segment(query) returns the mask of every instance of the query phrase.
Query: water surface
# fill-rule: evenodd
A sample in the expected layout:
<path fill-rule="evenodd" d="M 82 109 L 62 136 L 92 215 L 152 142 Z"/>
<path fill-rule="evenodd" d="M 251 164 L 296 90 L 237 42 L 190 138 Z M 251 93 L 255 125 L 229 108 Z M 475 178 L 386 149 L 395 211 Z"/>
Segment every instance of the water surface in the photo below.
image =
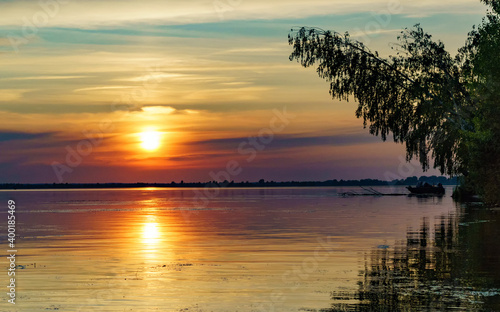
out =
<path fill-rule="evenodd" d="M 0 198 L 6 204 L 8 199 L 16 200 L 17 207 L 17 276 L 17 305 L 8 304 L 6 295 L 1 298 L 1 311 L 311 311 L 464 310 L 494 310 L 499 307 L 499 219 L 495 210 L 465 208 L 452 203 L 449 188 L 445 197 L 380 197 L 366 196 L 343 197 L 338 194 L 353 188 L 256 188 L 223 190 L 206 205 L 200 206 L 193 189 L 130 189 L 1 191 Z M 5 273 L 8 265 L 4 254 L 1 263 Z M 7 251 L 7 241 L 3 235 L 1 243 Z M 6 223 L 1 223 L 0 230 L 6 234 Z M 402 187 L 395 192 L 406 192 Z"/>

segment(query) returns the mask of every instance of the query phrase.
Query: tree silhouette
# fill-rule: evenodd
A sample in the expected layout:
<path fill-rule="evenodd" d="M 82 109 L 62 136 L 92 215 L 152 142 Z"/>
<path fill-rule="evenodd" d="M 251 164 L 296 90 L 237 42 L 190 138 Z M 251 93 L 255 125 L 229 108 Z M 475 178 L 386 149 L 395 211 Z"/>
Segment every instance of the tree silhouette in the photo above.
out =
<path fill-rule="evenodd" d="M 342 34 L 317 28 L 303 27 L 289 34 L 289 44 L 294 47 L 289 60 L 297 60 L 304 67 L 317 66 L 318 75 L 330 82 L 330 95 L 340 100 L 348 100 L 352 96 L 358 103 L 356 116 L 363 119 L 364 127 L 368 126 L 371 134 L 378 135 L 384 140 L 391 134 L 395 142 L 406 144 L 407 161 L 415 157 L 419 160 L 424 170 L 430 169 L 430 157 L 434 160 L 433 167 L 448 175 L 469 177 L 476 191 L 485 192 L 484 183 L 477 176 L 486 173 L 490 182 L 500 182 L 500 174 L 484 172 L 484 159 L 494 160 L 496 170 L 500 169 L 499 160 L 491 156 L 500 151 L 498 140 L 498 91 L 500 72 L 500 52 L 498 48 L 500 35 L 498 0 L 485 0 L 493 9 L 478 29 L 471 32 L 466 45 L 454 58 L 445 49 L 442 41 L 435 41 L 417 24 L 413 28 L 402 31 L 395 46 L 396 55 L 384 58 L 369 49 L 361 42 L 351 39 L 348 33 Z M 495 151 L 485 150 L 486 143 L 495 143 Z M 490 196 L 496 201 L 500 197 Z"/>

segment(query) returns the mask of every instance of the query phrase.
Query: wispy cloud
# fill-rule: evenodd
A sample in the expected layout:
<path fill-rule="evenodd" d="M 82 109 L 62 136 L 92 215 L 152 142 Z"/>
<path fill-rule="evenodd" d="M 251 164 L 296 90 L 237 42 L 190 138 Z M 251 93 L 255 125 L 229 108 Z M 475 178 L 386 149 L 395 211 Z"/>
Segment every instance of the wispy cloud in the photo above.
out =
<path fill-rule="evenodd" d="M 170 114 L 175 112 L 176 110 L 176 109 L 170 106 L 147 106 L 142 108 L 142 111 L 146 113 L 153 114 Z"/>
<path fill-rule="evenodd" d="M 217 2 L 200 0 L 186 1 L 178 0 L 172 1 L 154 0 L 142 1 L 139 6 L 136 1 L 127 1 L 109 0 L 105 1 L 90 0 L 86 1 L 71 1 L 67 4 L 61 4 L 56 14 L 43 26 L 52 27 L 58 26 L 88 28 L 136 23 L 162 24 L 166 25 L 217 22 L 222 20 L 247 20 L 251 19 L 264 20 L 283 18 L 300 18 L 317 15 L 334 14 L 347 14 L 355 12 L 381 10 L 387 8 L 389 2 L 385 0 L 362 0 L 358 1 L 336 0 L 317 0 L 305 1 L 301 0 L 273 1 L 259 0 L 243 1 L 238 5 L 229 5 L 222 16 L 217 8 Z M 401 3 L 403 7 L 402 14 L 424 15 L 431 14 L 459 12 L 464 13 L 477 12 L 482 7 L 479 1 L 457 0 L 443 0 L 438 2 L 429 0 L 423 0 L 416 2 Z M 43 11 L 36 1 L 0 1 L 0 10 L 2 14 L 0 25 L 22 25 L 24 16 L 28 19 L 37 12 Z"/>
<path fill-rule="evenodd" d="M 68 180 L 84 181 L 141 179 L 147 163 L 151 163 L 149 178 L 170 179 L 176 169 L 178 179 L 204 179 L 212 168 L 225 166 L 227 159 L 237 157 L 237 146 L 269 124 L 273 109 L 285 108 L 298 117 L 267 146 L 265 152 L 245 170 L 246 179 L 261 178 L 262 174 L 276 179 L 320 177 L 335 166 L 368 167 L 380 171 L 380 162 L 393 162 L 397 155 L 404 155 L 403 146 L 387 143 L 380 149 L 380 138 L 369 135 L 354 115 L 355 103 L 333 101 L 328 93 L 328 83 L 319 79 L 313 68 L 305 69 L 288 59 L 290 49 L 286 36 L 293 25 L 320 27 L 362 36 L 378 35 L 372 43 L 379 52 L 388 53 L 387 41 L 395 38 L 392 32 L 421 21 L 427 31 L 461 45 L 471 25 L 482 18 L 485 6 L 478 0 L 423 0 L 416 2 L 401 0 L 401 12 L 391 16 L 391 22 L 380 29 L 365 29 L 369 21 L 377 21 L 373 13 L 386 10 L 391 0 L 275 0 L 214 1 L 210 0 L 154 0 L 134 1 L 102 0 L 68 1 L 21 46 L 18 53 L 13 53 L 8 35 L 24 37 L 25 23 L 33 23 L 33 17 L 43 11 L 38 0 L 0 1 L 0 49 L 10 54 L 3 55 L 0 96 L 2 157 L 1 162 L 12 161 L 4 166 L 0 165 L 1 178 L 7 181 L 52 181 L 54 175 L 50 167 L 51 161 L 64 161 L 67 145 L 75 148 L 84 137 L 82 131 L 98 131 L 101 120 L 112 120 L 115 127 Z M 147 127 L 154 127 L 165 133 L 164 150 L 154 155 L 138 149 L 137 134 Z M 223 2 L 231 6 L 221 15 L 214 4 Z M 138 99 L 131 108 L 129 104 L 135 95 Z M 365 178 L 367 173 L 363 170 L 358 172 Z M 376 157 L 379 163 L 367 160 Z M 332 159 L 342 160 L 332 165 Z M 280 166 L 282 171 L 271 171 Z M 416 19 L 409 16 L 427 16 Z M 34 167 L 19 166 L 28 163 Z"/>
<path fill-rule="evenodd" d="M 0 80 L 10 80 L 14 81 L 19 80 L 61 80 L 70 79 L 87 78 L 91 76 L 29 76 L 27 77 L 13 77 L 1 78 Z"/>
<path fill-rule="evenodd" d="M 134 88 L 134 86 L 103 86 L 99 87 L 94 87 L 82 88 L 74 90 L 74 92 L 89 91 L 93 91 L 108 90 L 121 89 L 125 89 Z"/>
<path fill-rule="evenodd" d="M 0 89 L 0 102 L 9 102 L 18 100 L 22 98 L 24 93 L 26 93 L 31 91 L 33 90 L 25 89 Z"/>
<path fill-rule="evenodd" d="M 136 77 L 115 79 L 115 80 L 126 81 L 138 82 L 149 81 L 153 80 L 154 81 L 159 81 L 163 79 L 167 79 L 176 78 L 187 77 L 191 75 L 176 73 L 149 73 L 149 74 Z"/>
<path fill-rule="evenodd" d="M 218 54 L 257 54 L 261 53 L 268 54 L 271 52 L 281 52 L 285 49 L 281 46 L 280 48 L 267 47 L 257 48 L 247 48 L 229 49 L 215 53 Z"/>
<path fill-rule="evenodd" d="M 280 149 L 299 148 L 319 146 L 345 146 L 375 143 L 380 142 L 380 138 L 364 133 L 355 134 L 339 134 L 320 136 L 309 136 L 295 135 L 291 134 L 275 136 L 270 144 L 266 147 L 273 150 Z M 188 144 L 199 146 L 208 146 L 213 149 L 220 150 L 236 149 L 243 142 L 247 142 L 249 137 L 235 137 L 233 138 L 226 138 L 192 142 Z"/>
<path fill-rule="evenodd" d="M 31 140 L 49 137 L 50 136 L 54 134 L 54 133 L 49 132 L 35 133 L 19 132 L 7 131 L 0 131 L 0 142 L 12 141 Z"/>

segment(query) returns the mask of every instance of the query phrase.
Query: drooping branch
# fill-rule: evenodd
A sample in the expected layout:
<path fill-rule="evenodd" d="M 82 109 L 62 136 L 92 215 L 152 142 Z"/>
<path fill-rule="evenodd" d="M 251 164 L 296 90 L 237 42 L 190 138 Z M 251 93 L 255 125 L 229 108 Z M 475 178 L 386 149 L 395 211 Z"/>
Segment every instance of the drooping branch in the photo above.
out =
<path fill-rule="evenodd" d="M 386 59 L 379 57 L 378 52 L 372 52 L 360 42 L 351 40 L 348 34 L 342 35 L 336 32 L 325 31 L 321 29 L 303 27 L 289 35 L 289 43 L 294 47 L 289 59 L 299 61 L 305 68 L 318 63 L 317 70 L 319 76 L 329 81 L 331 96 L 340 100 L 348 100 L 351 94 L 358 101 L 357 117 L 362 117 L 365 127 L 369 123 L 370 133 L 381 136 L 384 141 L 391 132 L 395 142 L 406 143 L 408 160 L 415 156 L 419 159 L 424 169 L 428 168 L 428 154 L 431 150 L 435 167 L 439 167 L 441 171 L 451 173 L 455 171 L 450 155 L 454 155 L 460 143 L 456 133 L 470 127 L 461 115 L 461 107 L 468 107 L 470 97 L 464 84 L 460 79 L 460 71 L 456 63 L 445 50 L 441 42 L 435 42 L 416 24 L 416 30 L 403 32 L 398 39 L 402 41 L 401 47 L 405 50 L 406 54 Z"/>

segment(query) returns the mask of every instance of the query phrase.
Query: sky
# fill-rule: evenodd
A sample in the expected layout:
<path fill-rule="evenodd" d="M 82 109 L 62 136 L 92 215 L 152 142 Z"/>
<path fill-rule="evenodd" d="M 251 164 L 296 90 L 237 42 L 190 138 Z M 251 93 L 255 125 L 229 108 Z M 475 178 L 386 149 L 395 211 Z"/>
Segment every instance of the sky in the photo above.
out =
<path fill-rule="evenodd" d="M 353 1 L 349 0 L 271 1 L 256 0 L 158 1 L 63 0 L 17 1 L 0 1 L 0 183 L 154 182 L 223 180 L 254 181 L 261 179 L 279 181 L 377 178 L 389 180 L 422 174 L 431 175 L 440 173 L 432 169 L 423 174 L 418 162 L 405 163 L 405 146 L 371 136 L 355 116 L 356 102 L 333 100 L 330 96 L 328 83 L 317 76 L 314 68 L 304 68 L 288 58 L 291 52 L 287 37 L 292 27 L 313 26 L 350 34 L 384 56 L 388 56 L 399 32 L 418 23 L 437 40 L 442 40 L 452 55 L 465 41 L 468 31 L 481 22 L 487 8 L 476 0 L 435 1 L 377 0 Z"/>

